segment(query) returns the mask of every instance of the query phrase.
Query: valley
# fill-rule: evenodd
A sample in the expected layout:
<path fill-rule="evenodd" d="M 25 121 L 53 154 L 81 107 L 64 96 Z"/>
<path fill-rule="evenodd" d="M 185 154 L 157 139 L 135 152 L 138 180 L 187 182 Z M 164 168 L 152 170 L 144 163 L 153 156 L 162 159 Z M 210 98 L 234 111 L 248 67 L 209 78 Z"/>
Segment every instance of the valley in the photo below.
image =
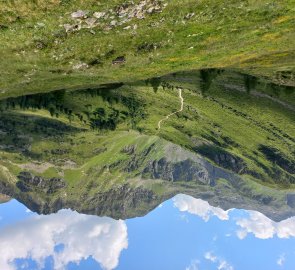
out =
<path fill-rule="evenodd" d="M 10 98 L 1 102 L 1 166 L 6 173 L 2 173 L 0 192 L 18 199 L 36 211 L 42 213 L 56 212 L 59 208 L 72 208 L 84 213 L 92 213 L 120 218 L 143 215 L 165 200 L 179 193 L 183 193 L 206 199 L 212 204 L 227 209 L 233 207 L 258 210 L 275 219 L 285 218 L 293 214 L 294 164 L 294 113 L 292 109 L 294 88 L 274 85 L 258 78 L 250 77 L 251 83 L 246 75 L 231 71 L 210 69 L 199 71 L 183 72 L 128 84 L 105 85 L 97 89 L 74 91 L 64 91 Z M 165 120 L 160 128 L 161 118 Z M 108 201 L 108 197 L 117 199 Z"/>

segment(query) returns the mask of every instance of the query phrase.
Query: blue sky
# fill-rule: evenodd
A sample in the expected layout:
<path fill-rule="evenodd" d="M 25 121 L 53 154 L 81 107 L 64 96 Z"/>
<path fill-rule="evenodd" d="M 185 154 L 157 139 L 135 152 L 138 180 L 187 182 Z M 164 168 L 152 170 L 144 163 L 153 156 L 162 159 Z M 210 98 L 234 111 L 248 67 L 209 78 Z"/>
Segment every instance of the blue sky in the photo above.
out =
<path fill-rule="evenodd" d="M 166 202 L 144 217 L 131 219 L 124 221 L 117 221 L 110 218 L 82 215 L 70 210 L 63 210 L 49 216 L 39 216 L 29 211 L 26 207 L 14 200 L 0 206 L 0 270 L 29 269 L 55 269 L 82 270 L 107 269 L 130 270 L 144 269 L 207 270 L 215 269 L 222 270 L 276 269 L 295 270 L 295 217 L 278 223 L 273 222 L 263 215 L 254 211 L 237 210 L 223 211 L 222 209 L 210 206 L 207 202 L 184 195 L 178 195 L 173 199 Z"/>

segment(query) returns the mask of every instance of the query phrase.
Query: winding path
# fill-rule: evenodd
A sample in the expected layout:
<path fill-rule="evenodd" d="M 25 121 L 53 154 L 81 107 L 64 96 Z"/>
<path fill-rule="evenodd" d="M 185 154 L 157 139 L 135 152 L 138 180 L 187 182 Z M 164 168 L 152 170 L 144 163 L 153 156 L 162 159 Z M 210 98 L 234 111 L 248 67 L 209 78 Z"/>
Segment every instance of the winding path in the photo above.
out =
<path fill-rule="evenodd" d="M 168 115 L 162 119 L 158 122 L 158 130 L 160 130 L 161 129 L 161 125 L 163 121 L 167 120 L 173 115 L 179 112 L 183 111 L 184 101 L 184 100 L 182 96 L 182 89 L 180 88 L 178 88 L 180 101 L 181 101 L 181 105 L 179 110 L 172 113 Z"/>

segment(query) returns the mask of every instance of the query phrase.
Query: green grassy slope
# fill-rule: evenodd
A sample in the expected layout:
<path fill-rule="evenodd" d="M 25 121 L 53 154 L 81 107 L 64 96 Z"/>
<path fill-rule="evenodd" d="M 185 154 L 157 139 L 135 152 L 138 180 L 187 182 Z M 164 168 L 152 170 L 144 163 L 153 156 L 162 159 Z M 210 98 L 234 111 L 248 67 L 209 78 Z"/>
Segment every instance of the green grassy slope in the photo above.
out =
<path fill-rule="evenodd" d="M 236 68 L 255 75 L 264 76 L 273 81 L 288 85 L 294 85 L 294 2 L 283 0 L 270 2 L 265 0 L 251 1 L 203 1 L 184 0 L 158 1 L 159 12 L 147 13 L 150 1 L 133 1 L 137 4 L 144 2 L 149 3 L 143 9 L 144 19 L 133 17 L 129 22 L 118 16 L 118 11 L 124 2 L 120 0 L 106 0 L 100 1 L 92 0 L 82 1 L 78 0 L 70 1 L 62 0 L 40 1 L 17 0 L 15 1 L 0 1 L 0 74 L 0 98 L 61 89 L 79 89 L 104 83 L 124 81 L 135 81 L 182 70 L 212 67 L 227 67 Z M 88 10 L 88 19 L 93 17 L 94 12 L 107 12 L 108 18 L 96 20 L 98 25 L 93 28 L 83 28 L 77 31 L 66 32 L 64 24 L 79 24 L 78 20 L 71 19 L 71 13 L 79 10 Z M 125 56 L 126 63 L 119 65 L 112 65 L 112 60 L 120 56 Z M 86 25 L 85 19 L 83 19 L 82 26 Z"/>
<path fill-rule="evenodd" d="M 199 71 L 182 72 L 127 84 L 106 85 L 100 88 L 76 91 L 61 91 L 11 98 L 0 101 L 0 191 L 20 200 L 32 209 L 41 213 L 50 213 L 66 206 L 85 213 L 108 215 L 118 218 L 142 215 L 166 199 L 178 193 L 183 193 L 208 200 L 214 205 L 221 205 L 225 208 L 239 207 L 258 210 L 277 220 L 294 214 L 285 197 L 289 194 L 292 201 L 295 186 L 294 167 L 295 132 L 294 87 L 285 87 L 269 83 L 265 78 L 260 79 L 227 70 L 208 69 Z M 179 112 L 162 122 L 161 129 L 157 128 L 159 120 L 180 109 L 179 87 L 184 101 L 183 111 Z M 25 172 L 33 174 L 26 178 Z M 199 180 L 194 179 L 196 175 L 200 176 Z"/>
<path fill-rule="evenodd" d="M 199 72 L 180 73 L 158 79 L 152 81 L 153 86 L 144 82 L 139 82 L 122 86 L 116 89 L 101 89 L 95 90 L 55 93 L 11 99 L 2 102 L 1 125 L 1 164 L 17 174 L 25 168 L 33 169 L 37 166 L 20 165 L 37 161 L 41 167 L 34 172 L 45 177 L 63 177 L 75 186 L 77 181 L 84 185 L 85 179 L 97 181 L 101 176 L 107 188 L 113 185 L 113 181 L 124 182 L 126 175 L 120 172 L 120 167 L 101 174 L 103 167 L 122 162 L 129 156 L 121 152 L 124 147 L 135 144 L 143 148 L 140 152 L 149 147 L 158 138 L 163 138 L 195 153 L 201 154 L 215 165 L 248 177 L 259 183 L 278 188 L 294 188 L 294 139 L 295 135 L 294 122 L 295 118 L 293 98 L 294 94 L 290 89 L 280 88 L 279 92 L 271 92 L 273 87 L 261 81 L 256 82 L 255 87 L 247 92 L 244 86 L 244 75 L 226 71 L 217 75 L 205 93 Z M 167 115 L 179 109 L 180 105 L 177 87 L 183 87 L 184 110 L 164 121 L 160 130 L 158 130 L 158 121 Z M 155 160 L 164 155 L 160 147 L 153 154 Z M 133 130 L 152 137 L 135 134 Z M 267 96 L 257 96 L 257 93 L 263 94 Z"/>

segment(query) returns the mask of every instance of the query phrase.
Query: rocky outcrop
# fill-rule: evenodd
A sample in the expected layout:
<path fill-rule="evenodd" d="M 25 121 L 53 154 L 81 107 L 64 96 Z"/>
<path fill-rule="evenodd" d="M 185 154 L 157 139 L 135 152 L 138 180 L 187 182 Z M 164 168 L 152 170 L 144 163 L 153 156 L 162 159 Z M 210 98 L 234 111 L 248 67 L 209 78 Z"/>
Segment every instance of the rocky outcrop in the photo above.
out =
<path fill-rule="evenodd" d="M 99 193 L 92 197 L 87 199 L 86 208 L 82 211 L 85 213 L 100 215 L 105 215 L 110 216 L 117 219 L 125 219 L 135 214 L 140 216 L 145 215 L 149 210 L 154 208 L 158 205 L 161 200 L 157 195 L 150 190 L 140 187 L 134 188 L 127 184 L 120 186 L 118 186 L 104 193 Z"/>
<path fill-rule="evenodd" d="M 134 144 L 122 146 L 121 153 L 125 154 L 124 159 L 117 159 L 114 163 L 104 166 L 107 168 L 106 172 L 111 174 L 120 172 L 120 176 L 126 177 L 123 184 L 116 182 L 108 187 L 98 185 L 102 183 L 98 179 L 91 185 L 85 181 L 76 184 L 80 187 L 73 191 L 71 187 L 67 187 L 65 181 L 60 178 L 44 178 L 24 171 L 19 174 L 17 179 L 8 176 L 8 169 L 0 179 L 0 193 L 8 195 L 22 202 L 30 209 L 39 213 L 48 214 L 67 207 L 82 213 L 113 217 L 117 219 L 125 219 L 145 215 L 161 203 L 179 193 L 185 194 L 208 201 L 211 205 L 220 207 L 224 209 L 237 208 L 256 210 L 277 221 L 295 215 L 295 194 L 282 190 L 277 190 L 261 185 L 231 171 L 215 165 L 195 153 L 174 144 L 158 139 L 144 149 Z M 160 191 L 156 188 L 160 186 Z M 105 148 L 102 152 L 107 151 Z"/>
<path fill-rule="evenodd" d="M 134 154 L 137 147 L 135 146 L 137 145 L 128 145 L 124 147 L 121 151 L 123 153 L 130 155 Z"/>
<path fill-rule="evenodd" d="M 165 199 L 157 196 L 150 190 L 140 187 L 134 188 L 127 184 L 126 185 L 117 186 L 105 192 L 100 192 L 90 196 L 88 193 L 74 199 L 69 199 L 66 197 L 61 197 L 53 198 L 48 196 L 45 200 L 40 194 L 28 193 L 29 192 L 15 194 L 15 198 L 27 206 L 31 210 L 40 214 L 47 214 L 54 213 L 62 209 L 69 208 L 77 211 L 81 213 L 102 216 L 107 216 L 116 219 L 125 219 L 138 216 L 143 216 L 156 207 Z"/>
<path fill-rule="evenodd" d="M 94 13 L 82 10 L 78 10 L 74 12 L 72 12 L 70 18 L 71 22 L 63 25 L 64 29 L 68 33 L 79 31 L 82 29 L 97 29 L 102 29 L 108 31 L 116 27 L 129 23 L 133 20 L 140 19 L 140 20 L 144 19 L 148 16 L 155 13 L 161 13 L 162 11 L 168 4 L 158 0 L 142 0 L 137 3 L 131 2 L 126 2 L 119 5 L 112 9 L 94 12 Z M 131 24 L 124 27 L 125 30 L 132 29 L 136 30 L 137 26 L 136 24 L 131 27 Z"/>
<path fill-rule="evenodd" d="M 246 167 L 246 165 L 241 158 L 237 157 L 227 153 L 226 154 L 218 153 L 214 156 L 214 161 L 219 165 L 224 168 L 229 169 L 237 173 L 241 173 Z"/>
<path fill-rule="evenodd" d="M 246 164 L 243 160 L 243 159 L 228 152 L 224 150 L 219 147 L 212 145 L 203 145 L 195 148 L 195 151 L 215 162 L 215 163 L 221 167 L 232 171 L 239 174 L 244 172 L 247 168 Z"/>
<path fill-rule="evenodd" d="M 15 185 L 23 192 L 29 192 L 33 191 L 37 189 L 47 194 L 51 194 L 54 193 L 63 188 L 66 187 L 66 183 L 65 183 L 64 179 L 58 178 L 53 178 L 47 179 L 40 176 L 36 176 L 29 172 L 21 172 L 18 176 L 19 181 Z"/>
<path fill-rule="evenodd" d="M 198 181 L 205 184 L 210 184 L 210 181 L 208 171 L 197 163 L 189 159 L 176 163 L 168 162 L 166 158 L 162 158 L 159 160 L 150 161 L 144 169 L 142 174 L 144 178 L 160 179 L 170 181 Z"/>

